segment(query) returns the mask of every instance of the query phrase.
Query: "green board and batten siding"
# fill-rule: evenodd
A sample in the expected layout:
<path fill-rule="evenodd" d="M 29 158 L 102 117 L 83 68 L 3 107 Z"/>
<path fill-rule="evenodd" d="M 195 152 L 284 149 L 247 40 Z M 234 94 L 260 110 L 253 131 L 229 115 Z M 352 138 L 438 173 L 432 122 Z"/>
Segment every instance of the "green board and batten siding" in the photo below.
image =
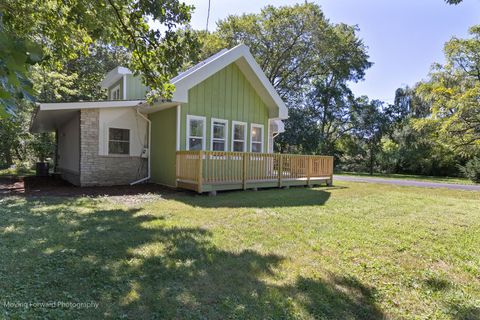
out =
<path fill-rule="evenodd" d="M 126 99 L 128 100 L 145 99 L 146 93 L 149 91 L 147 86 L 144 85 L 141 80 L 139 76 L 136 76 L 129 74 L 126 79 L 127 87 L 127 95 Z"/>
<path fill-rule="evenodd" d="M 151 179 L 153 182 L 169 186 L 175 186 L 176 182 L 176 172 L 175 168 L 176 158 L 176 131 L 177 113 L 176 108 L 170 108 L 151 114 L 149 117 L 152 123 L 151 134 L 152 139 L 151 150 Z"/>
<path fill-rule="evenodd" d="M 186 150 L 186 123 L 187 115 L 203 116 L 206 117 L 206 150 L 211 150 L 210 142 L 211 128 L 211 119 L 214 118 L 228 120 L 228 135 L 227 150 L 231 152 L 231 145 L 232 121 L 247 122 L 247 151 L 250 151 L 250 123 L 260 124 L 264 126 L 264 134 L 263 151 L 267 152 L 268 128 L 268 109 L 236 64 L 233 63 L 189 90 L 188 103 L 181 105 L 181 131 L 180 144 L 181 150 Z"/>
<path fill-rule="evenodd" d="M 108 93 L 108 99 L 110 99 L 110 94 L 111 90 L 117 86 L 120 86 L 120 100 L 141 100 L 145 99 L 146 93 L 148 92 L 148 88 L 141 81 L 140 77 L 130 74 L 126 75 L 126 97 L 123 97 L 124 93 L 124 87 L 123 89 L 124 81 L 123 77 L 108 88 L 107 95 Z"/>
<path fill-rule="evenodd" d="M 238 121 L 247 123 L 247 151 L 250 151 L 250 127 L 252 123 L 264 125 L 264 132 L 263 151 L 267 152 L 268 130 L 268 109 L 236 64 L 233 63 L 226 67 L 189 90 L 188 103 L 181 104 L 180 125 L 180 150 L 186 150 L 186 137 L 187 115 L 201 116 L 206 117 L 206 150 L 211 150 L 211 118 L 228 120 L 228 128 L 227 151 L 231 150 L 232 121 Z M 158 183 L 175 187 L 176 179 L 176 145 L 177 107 L 167 109 L 151 114 L 149 117 L 152 122 L 151 166 L 152 181 Z"/>

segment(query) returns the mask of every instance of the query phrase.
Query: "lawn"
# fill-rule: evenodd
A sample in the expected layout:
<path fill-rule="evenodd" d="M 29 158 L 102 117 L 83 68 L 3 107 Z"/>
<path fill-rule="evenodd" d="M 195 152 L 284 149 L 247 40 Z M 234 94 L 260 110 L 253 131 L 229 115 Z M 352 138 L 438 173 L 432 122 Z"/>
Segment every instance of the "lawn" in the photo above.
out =
<path fill-rule="evenodd" d="M 344 172 L 339 172 L 334 175 L 340 175 L 360 177 L 371 177 L 391 179 L 412 180 L 428 182 L 432 182 L 447 183 L 458 184 L 473 185 L 474 183 L 470 180 L 466 178 L 458 177 L 436 176 L 430 176 L 407 174 L 396 174 L 374 173 L 372 176 L 368 173 Z"/>
<path fill-rule="evenodd" d="M 480 319 L 480 194 L 476 192 L 369 184 L 338 182 L 335 187 L 303 188 L 221 193 L 216 197 L 180 193 L 92 198 L 12 197 L 0 198 L 0 300 L 0 318 L 31 318 L 98 319 L 105 318 L 252 319 Z M 96 303 L 99 307 L 18 307 L 6 303 L 53 302 Z"/>
<path fill-rule="evenodd" d="M 21 168 L 7 168 L 5 169 L 0 169 L 0 177 L 11 176 L 27 176 L 35 174 L 35 170 L 31 169 Z"/>

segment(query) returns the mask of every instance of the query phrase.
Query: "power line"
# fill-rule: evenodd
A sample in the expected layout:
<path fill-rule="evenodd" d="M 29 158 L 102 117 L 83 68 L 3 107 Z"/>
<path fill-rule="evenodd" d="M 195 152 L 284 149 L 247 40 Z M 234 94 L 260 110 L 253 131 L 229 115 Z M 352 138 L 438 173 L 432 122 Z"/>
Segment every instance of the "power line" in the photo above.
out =
<path fill-rule="evenodd" d="M 210 8 L 211 2 L 212 1 L 208 0 L 208 10 L 207 15 L 206 28 L 207 33 L 208 31 L 209 20 L 210 14 Z"/>

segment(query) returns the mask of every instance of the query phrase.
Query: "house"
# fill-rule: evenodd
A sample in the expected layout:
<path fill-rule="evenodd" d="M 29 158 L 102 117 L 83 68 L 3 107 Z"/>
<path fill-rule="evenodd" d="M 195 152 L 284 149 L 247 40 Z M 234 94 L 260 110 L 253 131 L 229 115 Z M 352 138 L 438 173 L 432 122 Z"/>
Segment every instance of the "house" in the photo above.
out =
<path fill-rule="evenodd" d="M 330 167 L 334 165 L 331 157 L 284 156 L 281 160 L 273 152 L 273 139 L 284 131 L 283 120 L 288 118 L 287 108 L 244 44 L 229 50 L 225 49 L 173 78 L 170 82 L 176 87 L 172 99 L 150 105 L 145 102 L 145 94 L 149 89 L 125 67 L 118 67 L 108 73 L 100 85 L 107 90 L 108 101 L 97 101 L 58 103 L 41 103 L 32 121 L 32 132 L 56 131 L 57 140 L 56 169 L 64 179 L 79 186 L 134 184 L 146 180 L 168 186 L 192 189 L 199 192 L 254 187 L 253 182 L 272 182 L 281 185 L 281 180 L 302 181 L 301 184 L 322 181 L 331 181 Z"/>

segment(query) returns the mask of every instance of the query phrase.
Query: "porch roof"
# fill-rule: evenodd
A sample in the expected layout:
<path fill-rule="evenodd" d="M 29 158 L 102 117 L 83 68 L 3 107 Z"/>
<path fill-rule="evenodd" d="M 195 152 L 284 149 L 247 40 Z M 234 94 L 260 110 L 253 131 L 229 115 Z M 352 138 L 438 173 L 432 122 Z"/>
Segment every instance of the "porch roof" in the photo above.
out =
<path fill-rule="evenodd" d="M 141 105 L 146 102 L 143 100 L 117 100 L 113 101 L 96 101 L 74 102 L 48 103 L 41 103 L 37 105 L 37 109 L 30 126 L 30 131 L 34 133 L 48 132 L 53 131 L 63 124 L 70 120 L 80 109 L 105 108 L 132 107 Z"/>

